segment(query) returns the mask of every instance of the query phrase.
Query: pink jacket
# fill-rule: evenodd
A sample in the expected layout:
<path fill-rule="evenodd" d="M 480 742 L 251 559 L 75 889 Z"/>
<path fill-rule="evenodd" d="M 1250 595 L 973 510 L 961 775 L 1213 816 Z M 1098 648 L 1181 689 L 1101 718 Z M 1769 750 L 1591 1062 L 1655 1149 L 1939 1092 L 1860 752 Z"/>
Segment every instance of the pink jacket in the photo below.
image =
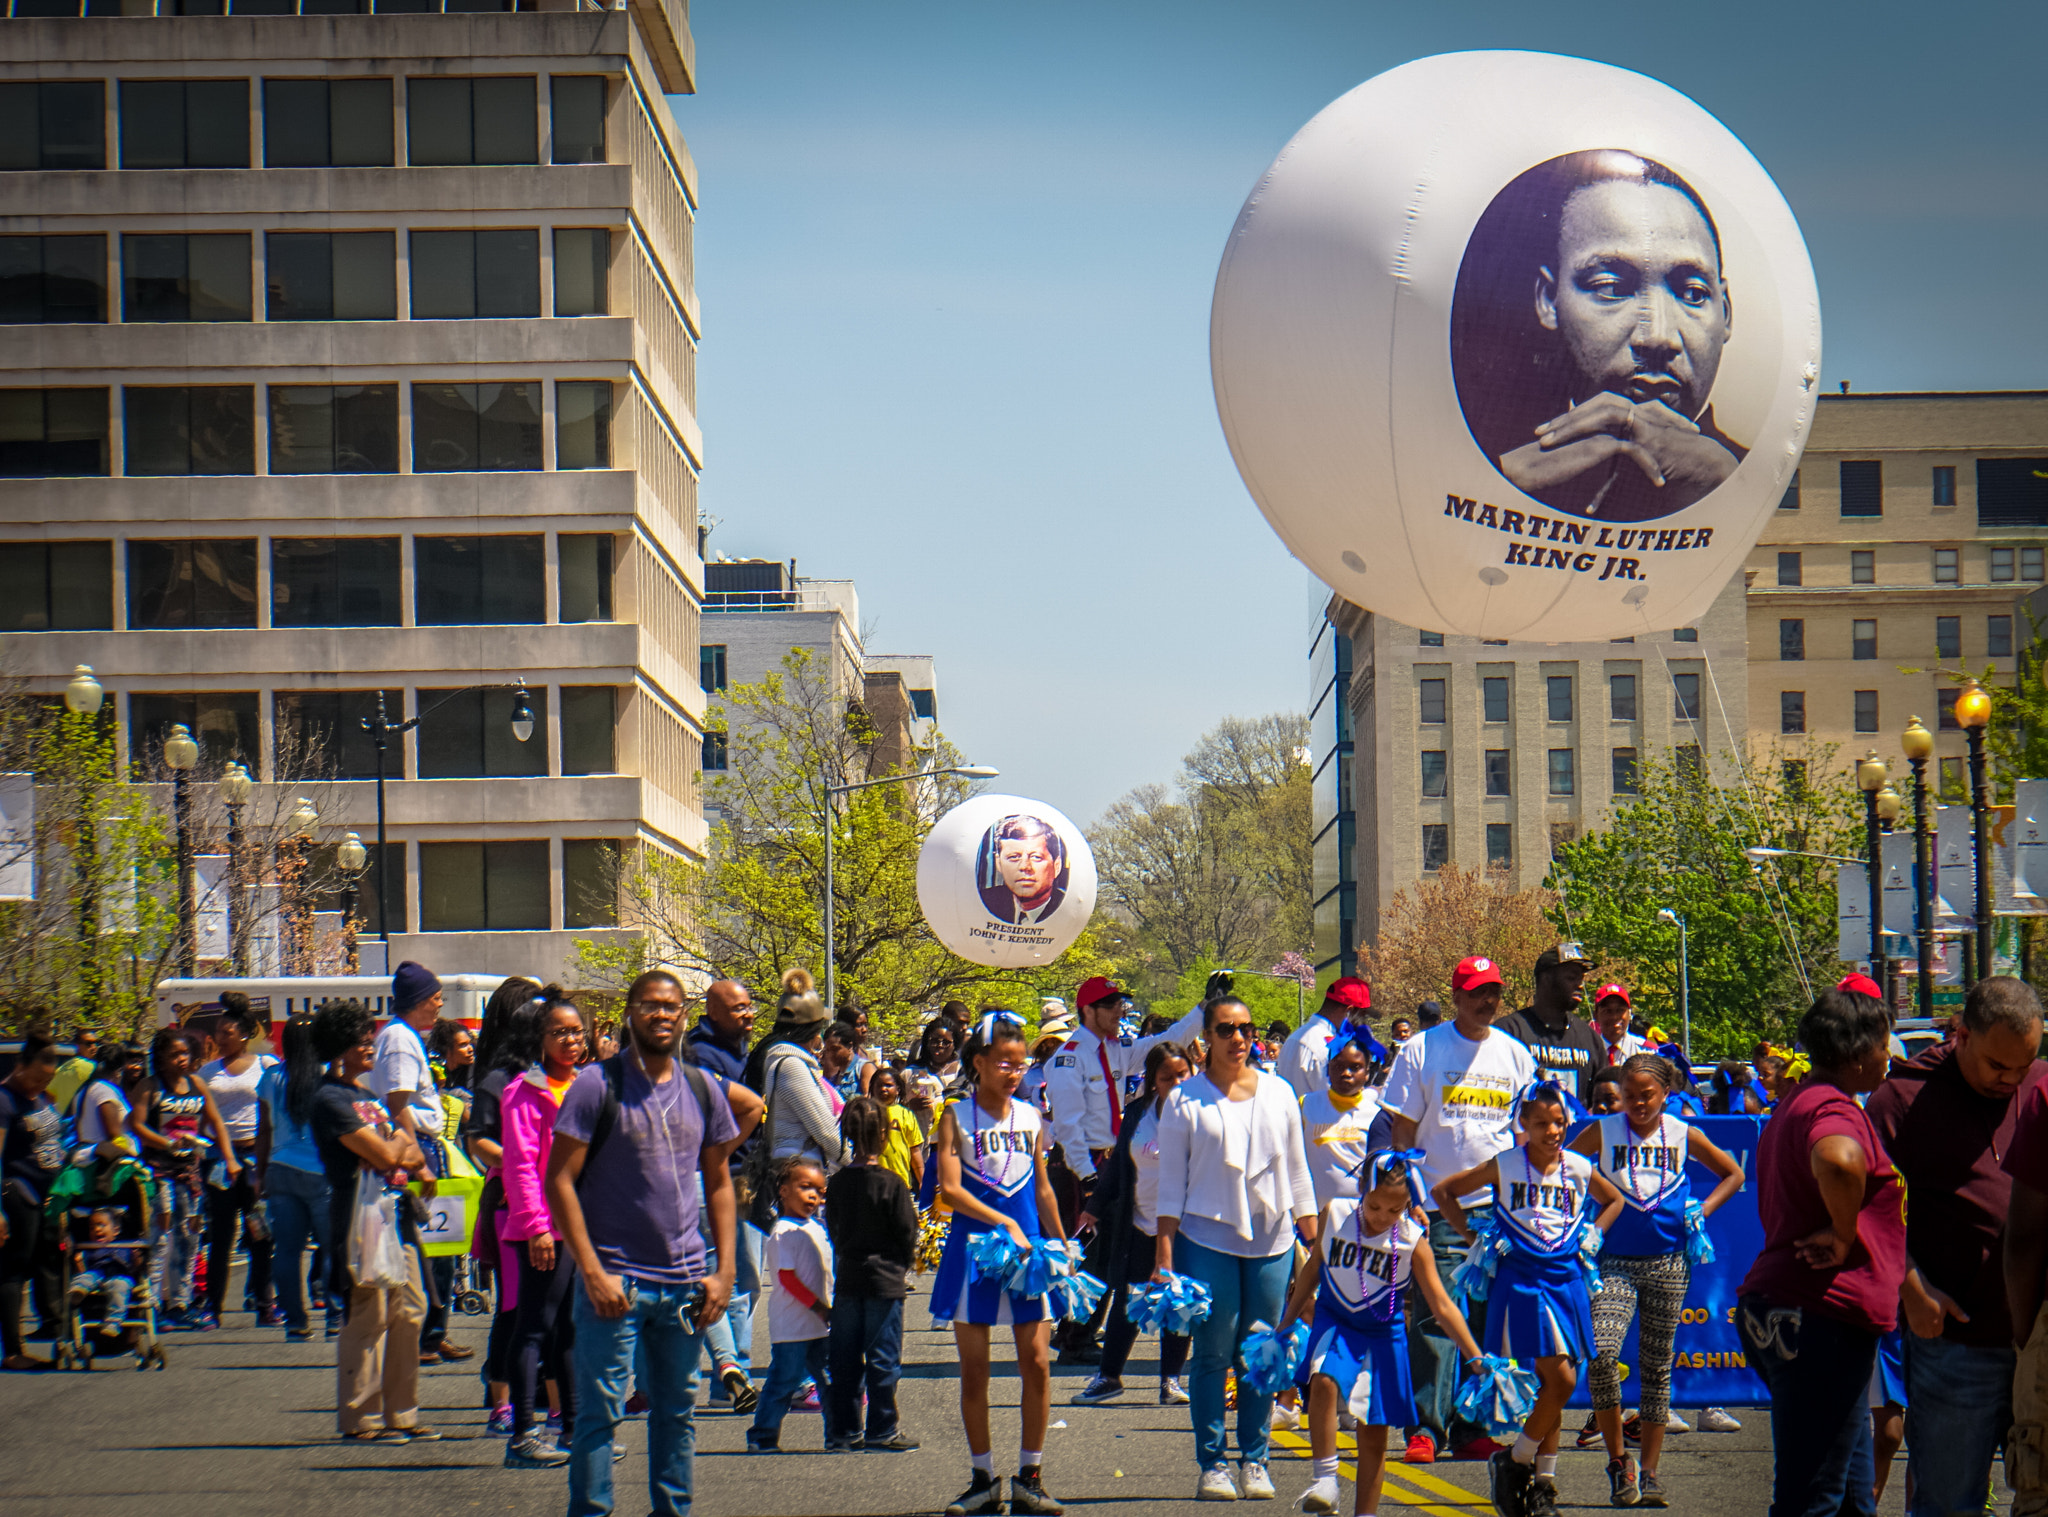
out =
<path fill-rule="evenodd" d="M 507 1241 L 521 1241 L 554 1230 L 543 1187 L 558 1109 L 558 1104 L 541 1069 L 529 1070 L 507 1084 L 501 1103 L 503 1147 L 502 1181 L 509 1217 L 499 1234 Z"/>

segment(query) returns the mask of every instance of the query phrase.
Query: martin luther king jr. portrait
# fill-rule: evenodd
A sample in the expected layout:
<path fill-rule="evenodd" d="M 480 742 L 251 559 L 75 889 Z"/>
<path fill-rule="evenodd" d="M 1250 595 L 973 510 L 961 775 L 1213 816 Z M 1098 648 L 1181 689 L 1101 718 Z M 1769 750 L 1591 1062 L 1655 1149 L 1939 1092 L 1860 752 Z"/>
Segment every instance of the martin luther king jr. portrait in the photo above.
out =
<path fill-rule="evenodd" d="M 1665 165 L 1622 149 L 1599 149 L 1557 157 L 1520 175 L 1498 194 L 1475 226 L 1460 267 L 1451 320 L 1452 368 L 1461 407 L 1475 439 L 1509 482 L 1556 512 L 1605 522 L 1638 522 L 1661 518 L 1702 500 L 1734 471 L 1747 449 L 1716 426 L 1711 393 L 1735 324 L 1716 221 L 1700 193 Z"/>

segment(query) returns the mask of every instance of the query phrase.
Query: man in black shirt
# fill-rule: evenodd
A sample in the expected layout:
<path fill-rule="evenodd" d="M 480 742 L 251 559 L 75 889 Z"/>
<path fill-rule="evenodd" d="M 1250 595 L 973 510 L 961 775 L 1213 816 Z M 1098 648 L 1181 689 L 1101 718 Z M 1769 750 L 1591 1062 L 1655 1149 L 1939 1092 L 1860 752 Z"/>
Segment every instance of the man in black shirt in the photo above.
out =
<path fill-rule="evenodd" d="M 1539 956 L 1534 967 L 1534 1004 L 1499 1020 L 1494 1025 L 1530 1048 L 1541 1078 L 1553 1080 L 1573 1093 L 1582 1105 L 1590 1100 L 1591 1077 L 1606 1064 L 1606 1049 L 1596 1030 L 1582 1017 L 1573 1014 L 1583 1002 L 1582 983 L 1594 965 L 1578 943 L 1566 941 L 1554 945 Z"/>

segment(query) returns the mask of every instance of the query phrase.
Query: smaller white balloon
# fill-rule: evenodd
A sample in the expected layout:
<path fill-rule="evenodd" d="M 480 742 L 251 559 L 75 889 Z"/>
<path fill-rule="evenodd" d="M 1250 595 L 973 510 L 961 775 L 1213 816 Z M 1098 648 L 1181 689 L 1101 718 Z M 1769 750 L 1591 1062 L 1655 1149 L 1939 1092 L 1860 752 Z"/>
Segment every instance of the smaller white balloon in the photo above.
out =
<path fill-rule="evenodd" d="M 917 882 L 920 906 L 936 937 L 959 956 L 995 968 L 1025 968 L 1049 964 L 1074 943 L 1093 915 L 1097 891 L 1096 867 L 1085 835 L 1066 815 L 1044 803 L 1013 796 L 984 794 L 971 798 L 946 813 L 929 833 L 920 853 Z"/>

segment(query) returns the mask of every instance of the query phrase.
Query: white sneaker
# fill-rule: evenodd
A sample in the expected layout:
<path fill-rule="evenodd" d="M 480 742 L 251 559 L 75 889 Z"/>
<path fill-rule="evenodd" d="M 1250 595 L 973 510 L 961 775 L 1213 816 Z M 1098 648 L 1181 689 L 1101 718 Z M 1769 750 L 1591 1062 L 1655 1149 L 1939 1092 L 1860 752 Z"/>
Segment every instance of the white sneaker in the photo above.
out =
<path fill-rule="evenodd" d="M 1227 1463 L 1220 1461 L 1203 1471 L 1198 1481 L 1196 1499 L 1204 1501 L 1235 1501 L 1239 1499 L 1239 1492 L 1231 1477 Z"/>
<path fill-rule="evenodd" d="M 1671 1409 L 1668 1413 L 1665 1426 L 1667 1433 L 1687 1433 L 1692 1430 L 1691 1425 L 1686 1422 L 1676 1409 Z"/>
<path fill-rule="evenodd" d="M 1270 1500 L 1275 1498 L 1276 1492 L 1264 1464 L 1256 1461 L 1244 1461 L 1240 1469 L 1240 1479 L 1244 1500 Z"/>
<path fill-rule="evenodd" d="M 1333 1513 L 1337 1511 L 1338 1483 L 1335 1476 L 1326 1476 L 1316 1480 L 1296 1503 L 1305 1513 Z"/>
<path fill-rule="evenodd" d="M 1300 1429 L 1301 1419 L 1299 1410 L 1277 1401 L 1272 1405 L 1269 1427 L 1276 1430 L 1294 1431 Z"/>
<path fill-rule="evenodd" d="M 1740 1430 L 1742 1424 L 1725 1410 L 1718 1407 L 1707 1407 L 1699 1414 L 1699 1429 L 1705 1432 L 1726 1433 Z"/>
<path fill-rule="evenodd" d="M 1161 1383 L 1159 1399 L 1161 1405 L 1175 1405 L 1188 1404 L 1191 1398 L 1182 1385 L 1180 1377 L 1164 1377 Z"/>

